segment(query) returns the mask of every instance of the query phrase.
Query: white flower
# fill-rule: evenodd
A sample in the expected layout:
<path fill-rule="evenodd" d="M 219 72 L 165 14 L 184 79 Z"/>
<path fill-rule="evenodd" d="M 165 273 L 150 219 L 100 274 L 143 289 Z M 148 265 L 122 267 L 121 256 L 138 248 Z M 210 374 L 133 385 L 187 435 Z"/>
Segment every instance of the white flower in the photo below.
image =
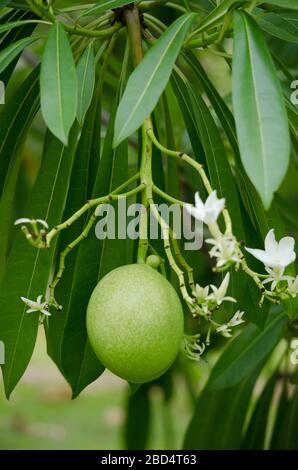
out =
<path fill-rule="evenodd" d="M 228 288 L 230 277 L 230 275 L 231 274 L 227 273 L 221 284 L 219 288 L 213 285 L 211 285 L 212 293 L 208 295 L 207 299 L 215 302 L 217 305 L 221 305 L 222 302 L 227 301 L 236 302 L 236 301 L 233 297 L 227 296 L 226 297 L 226 293 Z"/>
<path fill-rule="evenodd" d="M 224 324 L 222 325 L 216 329 L 216 332 L 221 334 L 223 336 L 227 338 L 233 337 L 232 336 L 232 331 L 231 327 L 228 326 L 228 324 Z"/>
<path fill-rule="evenodd" d="M 46 221 L 45 221 L 41 219 L 34 219 L 24 218 L 20 218 L 15 221 L 14 225 L 27 224 L 29 224 L 34 225 L 38 223 L 44 227 L 46 229 L 50 228 L 49 227 Z"/>
<path fill-rule="evenodd" d="M 291 296 L 295 298 L 298 293 L 298 274 L 295 278 L 290 276 L 287 276 L 288 285 L 287 289 Z"/>
<path fill-rule="evenodd" d="M 194 294 L 197 299 L 201 300 L 205 300 L 207 297 L 209 292 L 209 288 L 210 286 L 208 285 L 204 287 L 202 287 L 198 284 L 196 284 Z"/>
<path fill-rule="evenodd" d="M 228 326 L 230 327 L 234 327 L 243 323 L 244 323 L 243 317 L 244 313 L 243 311 L 238 310 L 230 320 L 229 319 Z"/>
<path fill-rule="evenodd" d="M 206 240 L 207 243 L 213 245 L 213 246 L 209 252 L 209 255 L 212 257 L 217 258 L 216 266 L 219 268 L 224 266 L 229 263 L 235 263 L 237 266 L 241 261 L 240 257 L 238 253 L 238 243 L 236 239 L 233 235 L 229 234 L 222 234 L 222 236 L 216 239 L 211 238 Z"/>
<path fill-rule="evenodd" d="M 271 283 L 271 291 L 275 290 L 276 287 L 279 282 L 287 279 L 287 278 L 288 277 L 283 275 L 284 271 L 284 268 L 277 268 L 277 267 L 273 269 L 268 267 L 265 267 L 265 270 L 269 273 L 269 277 L 268 277 L 263 281 L 261 282 L 264 284 L 272 282 Z"/>
<path fill-rule="evenodd" d="M 215 223 L 219 215 L 223 209 L 225 204 L 225 199 L 218 199 L 216 189 L 208 197 L 204 203 L 200 197 L 198 192 L 196 192 L 195 197 L 195 206 L 189 205 L 191 204 L 186 204 L 186 209 L 191 215 L 197 219 L 202 221 L 207 224 L 211 224 Z"/>
<path fill-rule="evenodd" d="M 234 315 L 229 321 L 229 322 L 220 326 L 216 329 L 216 332 L 221 334 L 223 336 L 228 338 L 232 337 L 232 328 L 241 324 L 244 323 L 243 317 L 244 313 L 239 310 L 234 314 Z"/>
<path fill-rule="evenodd" d="M 47 303 L 45 302 L 41 302 L 43 296 L 41 294 L 37 299 L 36 301 L 33 301 L 24 297 L 21 297 L 21 300 L 30 308 L 25 312 L 30 313 L 35 312 L 39 312 L 45 315 L 49 316 L 51 315 L 47 308 Z"/>
<path fill-rule="evenodd" d="M 295 241 L 293 237 L 283 237 L 278 243 L 275 238 L 274 229 L 271 229 L 268 233 L 265 239 L 265 250 L 258 249 L 246 248 L 245 249 L 256 258 L 262 262 L 265 266 L 271 268 L 275 271 L 276 270 L 281 270 L 293 262 L 296 258 L 296 254 L 294 250 Z"/>

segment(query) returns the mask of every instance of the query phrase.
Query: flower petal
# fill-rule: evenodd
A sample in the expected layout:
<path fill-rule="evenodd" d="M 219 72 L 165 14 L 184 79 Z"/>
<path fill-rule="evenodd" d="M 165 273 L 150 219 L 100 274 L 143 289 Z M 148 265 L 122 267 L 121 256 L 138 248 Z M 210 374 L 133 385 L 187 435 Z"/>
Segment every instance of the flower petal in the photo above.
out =
<path fill-rule="evenodd" d="M 41 219 L 36 219 L 36 223 L 37 222 L 42 225 L 47 229 L 49 228 L 49 227 L 46 221 L 45 221 Z"/>
<path fill-rule="evenodd" d="M 200 209 L 199 210 L 197 206 L 193 206 L 190 204 L 186 204 L 185 207 L 186 210 L 194 217 L 199 220 L 203 221 L 204 215 Z"/>
<path fill-rule="evenodd" d="M 51 314 L 48 310 L 44 309 L 42 309 L 41 312 L 42 313 L 47 316 L 51 316 Z"/>
<path fill-rule="evenodd" d="M 283 266 L 286 266 L 296 260 L 296 254 L 294 250 L 295 242 L 294 238 L 292 237 L 283 237 L 280 241 L 278 245 L 278 257 L 279 257 L 281 261 Z"/>
<path fill-rule="evenodd" d="M 254 249 L 245 247 L 245 250 L 248 252 L 257 259 L 261 261 L 265 266 L 271 266 L 272 264 L 272 259 L 270 255 L 266 251 L 259 249 Z"/>
<path fill-rule="evenodd" d="M 266 236 L 265 241 L 265 251 L 271 256 L 277 256 L 278 244 L 275 237 L 274 229 L 271 229 Z"/>
<path fill-rule="evenodd" d="M 195 195 L 195 206 L 200 210 L 203 212 L 204 212 L 204 206 L 205 206 L 198 192 L 196 192 Z"/>
<path fill-rule="evenodd" d="M 14 223 L 14 225 L 18 225 L 22 224 L 31 223 L 31 219 L 27 218 L 21 218 L 17 219 Z"/>

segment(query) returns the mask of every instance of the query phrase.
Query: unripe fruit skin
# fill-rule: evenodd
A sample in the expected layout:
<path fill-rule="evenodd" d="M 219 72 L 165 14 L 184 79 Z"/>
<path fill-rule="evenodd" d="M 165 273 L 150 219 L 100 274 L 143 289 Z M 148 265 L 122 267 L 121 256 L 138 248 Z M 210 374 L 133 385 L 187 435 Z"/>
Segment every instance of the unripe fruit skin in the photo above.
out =
<path fill-rule="evenodd" d="M 143 383 L 151 381 L 163 374 L 170 366 L 178 354 L 183 336 L 183 311 L 178 295 L 170 283 L 158 272 L 145 264 L 134 264 L 120 267 L 107 274 L 96 286 L 91 296 L 87 310 L 87 329 L 90 342 L 96 355 L 106 368 L 122 378 L 134 383 Z"/>

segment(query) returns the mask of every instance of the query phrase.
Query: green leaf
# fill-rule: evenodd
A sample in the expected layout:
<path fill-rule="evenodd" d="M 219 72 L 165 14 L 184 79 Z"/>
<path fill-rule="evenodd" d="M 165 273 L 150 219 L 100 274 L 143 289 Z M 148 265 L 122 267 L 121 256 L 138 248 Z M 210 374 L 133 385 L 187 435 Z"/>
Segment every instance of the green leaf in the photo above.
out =
<path fill-rule="evenodd" d="M 82 125 L 87 111 L 91 103 L 92 98 L 94 89 L 95 81 L 95 59 L 93 49 L 93 43 L 90 43 L 88 47 L 85 50 L 79 61 L 77 66 L 78 86 L 78 97 L 77 118 L 80 124 Z"/>
<path fill-rule="evenodd" d="M 128 399 L 126 420 L 125 427 L 125 448 L 128 450 L 145 450 L 148 438 L 150 419 L 150 413 L 149 388 L 145 385 L 141 386 L 134 394 L 130 394 Z"/>
<path fill-rule="evenodd" d="M 226 198 L 230 213 L 232 217 L 234 232 L 239 240 L 244 240 L 244 230 L 239 198 L 233 175 L 219 131 L 208 108 L 200 96 L 197 95 L 189 82 L 185 82 L 178 74 L 174 73 L 172 80 L 176 96 L 178 100 L 196 158 L 202 163 L 207 162 L 207 168 L 213 188 L 217 189 L 220 195 Z M 231 282 L 232 291 L 231 295 L 238 299 L 237 307 L 245 311 L 246 318 L 261 327 L 264 323 L 266 318 L 263 311 L 258 308 L 259 299 L 251 299 L 251 291 L 254 291 L 254 287 L 248 278 L 242 273 L 232 273 Z"/>
<path fill-rule="evenodd" d="M 36 24 L 27 24 L 22 26 L 16 30 L 9 31 L 1 34 L 0 43 L 0 51 L 2 51 L 9 46 L 22 38 L 26 38 L 31 35 L 31 34 L 35 28 Z M 5 24 L 6 22 L 15 21 L 31 20 L 37 18 L 35 14 L 30 11 L 11 10 L 7 14 L 2 16 L 0 20 L 0 24 Z M 18 55 L 0 75 L 0 78 L 6 86 L 11 76 L 22 52 L 21 50 Z"/>
<path fill-rule="evenodd" d="M 8 240 L 11 227 L 13 209 L 13 201 L 18 177 L 21 164 L 22 150 L 29 126 L 38 109 L 39 101 L 39 88 L 38 84 L 39 74 L 39 67 L 37 67 L 28 77 L 18 89 L 15 94 L 8 103 L 6 103 L 1 114 L 0 123 L 0 193 L 1 197 L 0 204 L 0 220 L 2 221 L 0 231 L 0 280 L 4 273 L 8 247 Z"/>
<path fill-rule="evenodd" d="M 99 15 L 104 12 L 111 9 L 122 7 L 131 3 L 132 3 L 131 0 L 104 0 L 100 2 L 100 4 L 94 6 L 87 10 L 81 15 L 79 16 L 89 16 L 94 14 Z"/>
<path fill-rule="evenodd" d="M 78 395 L 84 387 L 94 380 L 103 372 L 104 368 L 91 349 L 87 336 L 86 325 L 86 311 L 90 296 L 99 279 L 112 269 L 128 262 L 126 240 L 98 240 L 95 235 L 95 229 L 93 229 L 86 240 L 82 243 L 73 255 L 73 260 L 66 270 L 57 289 L 57 299 L 63 306 L 62 316 L 63 330 L 59 341 L 61 368 L 72 388 L 74 397 Z M 111 116 L 93 190 L 92 197 L 97 197 L 107 194 L 125 180 L 127 175 L 127 143 L 125 142 L 115 150 L 112 145 L 115 113 L 115 109 Z M 55 324 L 51 325 L 51 321 L 58 321 L 51 317 L 50 326 L 52 339 L 56 334 Z M 94 136 L 86 133 L 85 138 L 92 140 Z M 96 119 L 100 119 L 99 113 Z"/>
<path fill-rule="evenodd" d="M 7 23 L 0 26 L 0 34 L 2 34 L 4 32 L 9 31 L 15 28 L 30 24 L 35 24 L 42 23 L 42 21 L 38 20 L 19 20 L 21 21 L 16 21 Z"/>
<path fill-rule="evenodd" d="M 296 12 L 290 12 L 282 14 L 269 13 L 258 20 L 258 24 L 260 25 L 262 29 L 271 35 L 288 42 L 298 43 L 298 17 Z"/>
<path fill-rule="evenodd" d="M 249 450 L 264 450 L 265 446 L 265 441 L 266 433 L 268 425 L 268 421 L 269 411 L 278 377 L 278 372 L 277 370 L 268 381 L 261 394 L 256 405 L 248 426 L 242 445 L 242 449 Z"/>
<path fill-rule="evenodd" d="M 195 29 L 196 33 L 199 33 L 215 26 L 222 22 L 225 16 L 231 11 L 235 8 L 241 7 L 243 5 L 249 3 L 249 0 L 223 0 L 220 4 L 213 9 L 203 20 L 197 28 Z M 278 5 L 285 8 L 298 9 L 296 0 L 271 0 L 269 3 Z M 258 4 L 262 4 L 265 2 L 261 1 L 255 2 Z"/>
<path fill-rule="evenodd" d="M 268 3 L 274 5 L 284 8 L 288 9 L 287 8 L 291 9 L 298 10 L 298 5 L 296 0 L 269 0 Z M 264 2 L 259 2 L 262 3 Z"/>
<path fill-rule="evenodd" d="M 12 44 L 5 49 L 0 52 L 0 73 L 2 73 L 10 64 L 23 50 L 25 48 L 29 45 L 36 41 L 40 37 L 34 36 L 36 37 L 32 37 L 24 38 Z"/>
<path fill-rule="evenodd" d="M 237 386 L 227 388 L 223 390 L 212 390 L 204 389 L 198 399 L 194 414 L 186 433 L 184 444 L 183 448 L 187 450 L 236 450 L 241 448 L 242 434 L 247 410 L 255 382 L 260 371 L 260 366 L 256 371 L 250 372 L 247 378 L 243 379 Z"/>
<path fill-rule="evenodd" d="M 223 0 L 222 2 L 211 11 L 195 30 L 196 32 L 197 33 L 215 26 L 222 21 L 224 17 L 229 11 L 236 3 L 240 6 L 242 4 L 247 3 L 247 0 Z"/>
<path fill-rule="evenodd" d="M 280 86 L 275 69 L 262 34 L 253 19 L 243 12 L 235 12 L 234 17 L 234 45 L 233 68 L 233 103 L 235 114 L 236 125 L 242 161 L 246 172 L 259 193 L 266 209 L 270 207 L 274 193 L 280 185 L 288 166 L 290 150 L 290 142 L 286 111 Z"/>
<path fill-rule="evenodd" d="M 35 343 L 38 326 L 38 314 L 26 314 L 27 308 L 20 299 L 21 296 L 34 300 L 40 295 L 45 294 L 50 276 L 55 247 L 55 241 L 48 250 L 38 250 L 29 245 L 23 234 L 19 230 L 12 247 L 0 291 L 0 338 L 5 344 L 6 361 L 2 368 L 6 396 L 9 397 L 16 384 L 22 376 L 30 360 Z M 70 175 L 74 156 L 74 146 L 76 133 L 69 148 L 64 148 L 58 140 L 53 140 L 44 159 L 25 211 L 26 216 L 45 219 L 52 226 L 57 225 L 61 220 L 69 184 Z"/>
<path fill-rule="evenodd" d="M 126 138 L 139 128 L 155 107 L 160 96 L 164 90 L 170 77 L 171 73 L 187 32 L 194 18 L 195 14 L 185 14 L 176 20 L 155 43 L 147 53 L 142 61 L 129 78 L 126 89 L 118 108 L 115 125 L 114 147 L 118 145 Z"/>
<path fill-rule="evenodd" d="M 61 24 L 57 22 L 52 27 L 49 34 L 42 57 L 40 82 L 41 100 L 41 110 L 45 121 L 48 127 L 55 136 L 63 143 L 67 145 L 69 131 L 75 119 L 77 107 L 77 75 L 74 60 L 67 36 Z"/>
<path fill-rule="evenodd" d="M 225 350 L 213 368 L 206 388 L 209 390 L 220 389 L 235 385 L 241 381 L 245 377 L 271 352 L 283 336 L 287 319 L 286 315 L 282 313 L 275 314 L 271 313 L 263 330 L 261 330 L 254 325 L 250 325 L 238 336 L 233 340 Z"/>
<path fill-rule="evenodd" d="M 272 444 L 270 449 L 279 450 L 297 450 L 298 417 L 298 387 L 295 386 L 293 394 L 291 398 L 287 400 L 286 396 L 282 396 L 274 431 Z"/>
<path fill-rule="evenodd" d="M 95 356 L 89 345 L 86 344 L 86 332 L 85 325 L 83 325 L 84 342 L 83 351 L 79 348 L 80 343 L 76 340 L 72 345 L 82 357 L 76 362 L 70 380 L 68 368 L 64 373 L 63 367 L 62 344 L 66 331 L 67 324 L 71 309 L 75 309 L 74 313 L 82 316 L 86 308 L 90 293 L 90 288 L 85 277 L 85 272 L 80 270 L 84 268 L 84 261 L 79 257 L 81 246 L 68 256 L 66 263 L 66 269 L 61 280 L 56 289 L 56 296 L 63 305 L 63 311 L 58 315 L 52 316 L 46 329 L 48 353 L 62 372 L 70 382 L 75 393 L 99 376 L 104 369 Z M 92 196 L 94 182 L 93 173 L 97 172 L 100 154 L 101 113 L 100 96 L 97 90 L 91 106 L 87 113 L 77 150 L 63 219 L 67 218 L 82 206 L 86 200 Z M 58 250 L 60 252 L 74 239 L 82 232 L 86 222 L 87 215 L 80 218 L 77 222 L 61 233 Z M 83 291 L 79 286 L 78 282 L 84 282 L 85 289 Z M 93 160 L 97 162 L 97 167 L 93 167 Z M 76 328 L 77 323 L 73 326 Z"/>

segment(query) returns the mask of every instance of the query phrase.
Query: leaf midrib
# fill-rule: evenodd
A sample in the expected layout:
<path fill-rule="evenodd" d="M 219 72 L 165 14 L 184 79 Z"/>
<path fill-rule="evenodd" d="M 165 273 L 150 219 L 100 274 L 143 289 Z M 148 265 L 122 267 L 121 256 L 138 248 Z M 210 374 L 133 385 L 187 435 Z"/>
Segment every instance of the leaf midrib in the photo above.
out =
<path fill-rule="evenodd" d="M 257 84 L 255 67 L 254 63 L 254 59 L 252 56 L 251 40 L 250 36 L 249 27 L 247 23 L 247 20 L 245 16 L 241 14 L 242 18 L 244 19 L 245 27 L 245 33 L 247 41 L 248 53 L 250 60 L 249 68 L 251 69 L 252 84 L 254 91 L 254 99 L 256 112 L 256 116 L 258 124 L 255 128 L 259 136 L 259 141 L 261 145 L 261 165 L 263 172 L 263 178 L 264 188 L 266 196 L 268 196 L 269 183 L 268 180 L 268 173 L 267 175 L 268 170 L 265 156 L 266 154 L 266 148 L 263 136 L 263 132 L 260 131 L 263 129 L 263 122 L 259 105 L 257 97 L 258 93 L 258 88 Z"/>
<path fill-rule="evenodd" d="M 160 67 L 165 56 L 183 27 L 188 20 L 189 20 L 189 16 L 187 16 L 183 22 L 181 24 L 179 28 L 175 33 L 171 40 L 169 42 L 163 53 L 160 57 L 158 62 L 157 62 L 156 66 L 153 70 L 149 79 L 140 96 L 132 110 L 130 114 L 130 117 L 126 120 L 126 124 L 122 127 L 122 131 L 118 136 L 118 142 L 121 142 L 122 138 L 122 135 L 125 134 L 125 131 L 128 126 L 132 120 L 135 114 L 136 109 L 137 110 L 140 103 L 143 99 L 147 91 L 151 85 L 154 79 L 157 72 Z"/>
<path fill-rule="evenodd" d="M 19 340 L 25 315 L 25 312 L 27 308 L 25 305 L 20 319 L 19 327 L 17 331 L 17 339 L 15 342 L 15 346 L 13 350 L 11 365 L 8 375 L 8 385 L 11 385 L 11 377 L 15 360 L 16 355 L 17 347 Z M 60 155 L 59 164 L 57 168 L 56 174 L 49 201 L 46 213 L 45 220 L 47 220 L 52 202 L 56 184 L 62 162 L 62 159 L 64 151 L 64 146 L 62 146 Z M 28 297 L 30 293 L 35 273 L 37 262 L 38 262 L 41 250 L 37 248 L 34 264 L 32 271 L 28 288 L 25 297 Z"/>

